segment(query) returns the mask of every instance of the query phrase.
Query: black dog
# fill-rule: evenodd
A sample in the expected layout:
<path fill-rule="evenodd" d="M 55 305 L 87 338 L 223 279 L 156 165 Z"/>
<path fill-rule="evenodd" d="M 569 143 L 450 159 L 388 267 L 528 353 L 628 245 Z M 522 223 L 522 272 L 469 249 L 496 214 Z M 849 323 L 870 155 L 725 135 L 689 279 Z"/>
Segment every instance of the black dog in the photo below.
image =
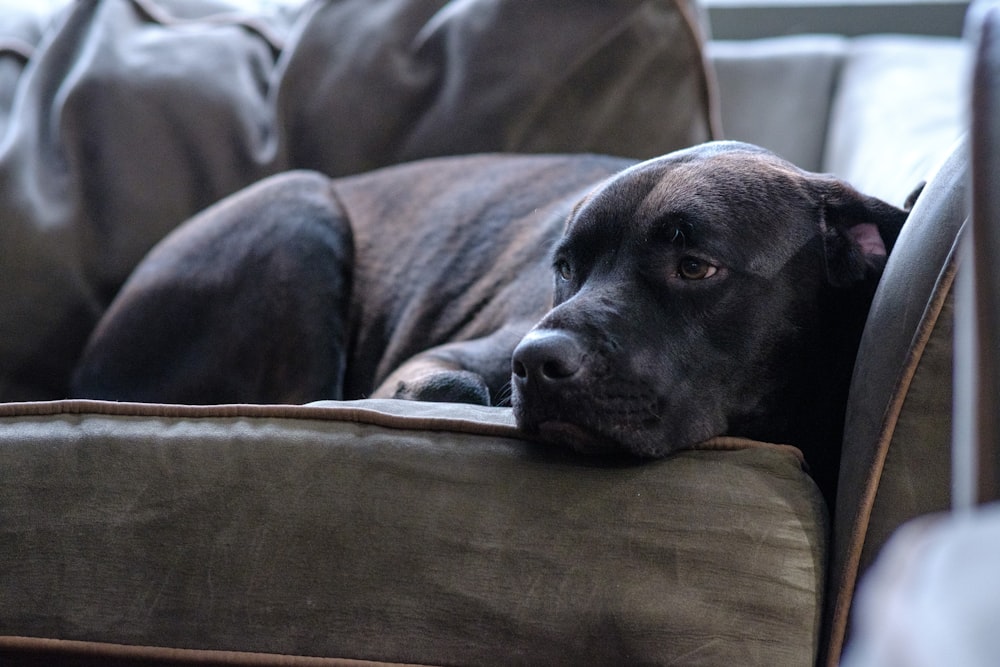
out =
<path fill-rule="evenodd" d="M 907 213 L 829 177 L 805 172 L 761 149 L 737 143 L 711 143 L 638 164 L 597 156 L 485 156 L 436 159 L 338 180 L 300 171 L 277 176 L 242 192 L 200 214 L 160 243 L 137 268 L 93 334 L 76 374 L 76 396 L 179 403 L 286 402 L 377 396 L 512 405 L 520 428 L 539 439 L 589 451 L 619 451 L 656 458 L 722 433 L 799 445 L 829 498 L 835 483 L 845 398 L 858 340 L 878 277 Z"/>

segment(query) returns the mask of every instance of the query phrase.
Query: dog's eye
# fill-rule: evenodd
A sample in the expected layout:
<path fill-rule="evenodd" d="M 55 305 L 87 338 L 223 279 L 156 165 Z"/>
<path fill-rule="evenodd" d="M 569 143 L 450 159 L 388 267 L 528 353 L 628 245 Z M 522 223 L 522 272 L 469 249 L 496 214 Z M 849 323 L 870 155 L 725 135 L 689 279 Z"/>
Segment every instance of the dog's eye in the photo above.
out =
<path fill-rule="evenodd" d="M 564 259 L 560 259 L 554 264 L 555 271 L 559 279 L 566 281 L 570 281 L 573 277 L 573 272 L 569 262 Z"/>
<path fill-rule="evenodd" d="M 717 268 L 706 261 L 696 257 L 687 256 L 682 258 L 678 266 L 677 275 L 682 278 L 688 280 L 700 280 L 708 278 L 716 274 Z"/>

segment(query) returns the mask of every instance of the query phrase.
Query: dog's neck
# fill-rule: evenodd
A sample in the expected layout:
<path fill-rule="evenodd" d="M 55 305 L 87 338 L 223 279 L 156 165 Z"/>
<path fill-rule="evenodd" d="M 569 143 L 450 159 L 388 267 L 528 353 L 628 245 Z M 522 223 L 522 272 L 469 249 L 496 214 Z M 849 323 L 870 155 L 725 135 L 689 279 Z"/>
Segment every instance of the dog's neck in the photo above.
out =
<path fill-rule="evenodd" d="M 848 396 L 860 339 L 877 282 L 866 281 L 852 289 L 827 289 L 822 298 L 816 321 L 794 355 L 796 362 L 787 366 L 794 370 L 767 400 L 768 404 L 760 414 L 732 421 L 729 433 L 764 441 L 794 445 L 802 451 L 811 473 L 831 510 L 835 502 Z"/>

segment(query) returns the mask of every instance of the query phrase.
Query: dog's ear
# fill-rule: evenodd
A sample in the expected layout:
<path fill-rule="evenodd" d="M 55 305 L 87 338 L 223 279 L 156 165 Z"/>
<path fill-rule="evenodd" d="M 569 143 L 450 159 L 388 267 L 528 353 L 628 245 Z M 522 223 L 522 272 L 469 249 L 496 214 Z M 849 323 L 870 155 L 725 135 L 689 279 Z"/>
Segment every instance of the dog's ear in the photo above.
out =
<path fill-rule="evenodd" d="M 879 275 L 908 215 L 907 211 L 876 198 L 862 194 L 845 182 L 831 179 L 822 184 L 820 219 L 829 280 L 834 286 L 849 286 L 874 275 Z"/>

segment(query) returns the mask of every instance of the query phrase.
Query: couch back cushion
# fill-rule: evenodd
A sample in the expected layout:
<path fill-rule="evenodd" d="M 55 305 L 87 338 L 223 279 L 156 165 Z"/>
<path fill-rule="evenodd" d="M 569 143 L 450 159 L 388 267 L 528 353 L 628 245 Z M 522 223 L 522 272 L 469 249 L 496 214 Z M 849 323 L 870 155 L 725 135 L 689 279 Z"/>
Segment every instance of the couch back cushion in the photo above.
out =
<path fill-rule="evenodd" d="M 966 129 L 965 76 L 969 61 L 969 47 L 961 39 L 911 35 L 873 35 L 849 40 L 831 103 L 822 170 L 840 175 L 864 192 L 901 206 L 919 183 L 927 180 Z"/>
<path fill-rule="evenodd" d="M 264 176 L 292 168 L 309 168 L 337 176 L 425 156 L 486 151 L 597 152 L 644 158 L 712 138 L 715 108 L 702 51 L 703 38 L 688 0 L 536 0 L 346 0 L 248 12 L 218 0 L 107 0 L 97 3 L 68 3 L 60 15 L 32 21 L 5 6 L 0 37 L 11 36 L 7 50 L 0 39 L 0 84 L 14 87 L 0 92 L 3 139 L 0 170 L 0 401 L 63 397 L 68 373 L 95 321 L 144 253 L 171 229 L 202 208 Z"/>
<path fill-rule="evenodd" d="M 826 137 L 833 97 L 845 55 L 850 47 L 850 38 L 832 35 L 803 35 L 747 40 L 718 40 L 708 43 L 708 51 L 718 83 L 721 123 L 725 138 L 748 142 L 765 147 L 806 170 L 821 171 Z"/>

